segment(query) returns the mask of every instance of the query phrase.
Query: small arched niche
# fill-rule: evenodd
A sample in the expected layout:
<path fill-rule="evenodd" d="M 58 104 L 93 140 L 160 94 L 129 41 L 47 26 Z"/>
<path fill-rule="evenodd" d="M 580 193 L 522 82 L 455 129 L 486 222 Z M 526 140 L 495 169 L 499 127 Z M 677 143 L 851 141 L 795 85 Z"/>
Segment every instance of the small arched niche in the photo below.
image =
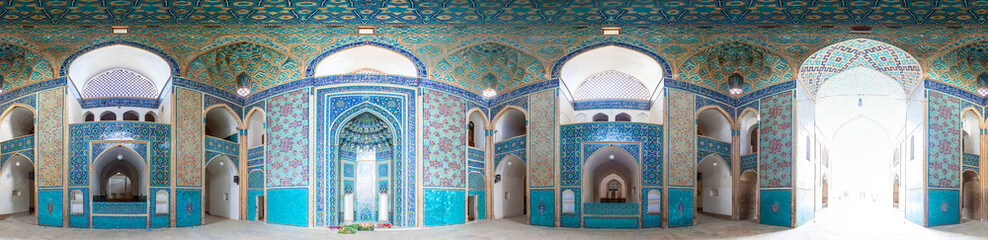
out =
<path fill-rule="evenodd" d="M 702 111 L 697 116 L 697 135 L 706 137 L 727 143 L 731 143 L 731 125 L 727 117 L 720 111 L 716 110 L 713 108 L 710 108 Z"/>
<path fill-rule="evenodd" d="M 758 182 L 757 184 L 758 177 L 756 172 L 750 170 L 744 172 L 741 176 L 740 181 L 739 208 L 740 212 L 739 217 L 742 220 L 756 219 L 757 206 L 758 202 L 757 203 Z"/>
<path fill-rule="evenodd" d="M 237 142 L 238 124 L 237 119 L 231 111 L 224 107 L 216 107 L 207 111 L 204 122 L 205 127 L 204 131 L 205 135 L 226 140 L 233 142 Z"/>
<path fill-rule="evenodd" d="M 582 175 L 582 180 L 581 202 L 586 203 L 616 202 L 621 203 L 627 202 L 634 203 L 640 202 L 641 197 L 639 192 L 641 175 L 639 166 L 636 159 L 629 153 L 620 147 L 614 146 L 607 146 L 591 154 L 584 165 Z M 612 189 L 611 182 L 617 182 L 617 189 Z"/>
<path fill-rule="evenodd" d="M 527 134 L 527 121 L 525 113 L 515 108 L 509 108 L 504 110 L 497 120 L 495 120 L 495 142 L 499 142 Z"/>
<path fill-rule="evenodd" d="M 135 111 L 126 111 L 128 112 L 124 112 L 122 116 L 124 121 L 139 121 L 140 119 L 140 115 Z"/>
<path fill-rule="evenodd" d="M 100 121 L 116 121 L 118 120 L 117 117 L 116 113 L 115 113 L 111 111 L 106 111 L 100 114 Z"/>
<path fill-rule="evenodd" d="M 594 115 L 593 114 L 592 121 L 595 122 L 605 122 L 609 121 L 609 117 L 607 114 L 603 113 L 598 113 Z"/>
<path fill-rule="evenodd" d="M 469 114 L 468 120 L 468 129 L 467 138 L 468 146 L 477 148 L 481 149 L 485 149 L 486 141 L 486 133 L 485 131 L 486 127 L 485 118 L 483 114 L 479 111 L 474 111 Z"/>
<path fill-rule="evenodd" d="M 83 116 L 84 122 L 91 122 L 95 121 L 95 116 L 92 112 L 88 112 L 88 110 Z"/>
<path fill-rule="evenodd" d="M 615 121 L 620 122 L 629 122 L 632 120 L 630 114 L 626 113 L 620 113 L 615 116 Z"/>
<path fill-rule="evenodd" d="M 2 142 L 21 137 L 34 134 L 35 130 L 35 119 L 34 112 L 30 109 L 23 107 L 16 106 L 9 109 L 0 121 L 0 142 Z"/>
<path fill-rule="evenodd" d="M 409 77 L 417 77 L 417 68 L 413 61 L 407 57 L 397 52 L 377 46 L 371 45 L 363 45 L 339 51 L 328 56 L 320 61 L 315 68 L 314 77 L 335 75 L 352 74 L 367 74 L 365 73 L 393 75 Z"/>
<path fill-rule="evenodd" d="M 144 159 L 132 149 L 121 146 L 116 146 L 108 149 L 98 155 L 97 159 L 93 162 L 92 169 L 91 192 L 94 202 L 106 201 L 113 202 L 142 202 L 147 201 L 148 191 L 148 170 Z"/>

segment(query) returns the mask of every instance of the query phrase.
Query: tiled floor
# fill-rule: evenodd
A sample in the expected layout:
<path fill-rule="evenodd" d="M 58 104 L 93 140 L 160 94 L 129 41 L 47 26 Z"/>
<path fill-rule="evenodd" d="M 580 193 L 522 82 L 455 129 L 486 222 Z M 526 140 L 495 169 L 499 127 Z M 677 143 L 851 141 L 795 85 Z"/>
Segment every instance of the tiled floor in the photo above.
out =
<path fill-rule="evenodd" d="M 893 215 L 872 214 L 865 217 L 836 217 L 826 212 L 818 213 L 817 220 L 795 229 L 762 225 L 749 221 L 729 221 L 700 215 L 697 226 L 686 228 L 634 230 L 598 230 L 536 227 L 523 224 L 517 219 L 479 222 L 462 225 L 421 229 L 389 230 L 370 232 L 359 232 L 353 235 L 341 235 L 326 229 L 311 229 L 209 218 L 206 225 L 192 228 L 148 230 L 102 230 L 47 228 L 35 226 L 33 217 L 25 216 L 0 221 L 0 238 L 31 239 L 178 239 L 186 240 L 199 239 L 267 239 L 284 240 L 307 239 L 398 239 L 402 240 L 423 239 L 532 239 L 541 240 L 564 239 L 795 239 L 988 239 L 988 222 L 972 221 L 956 225 L 931 228 L 924 228 L 914 224 L 906 223 Z M 882 221 L 886 224 L 875 224 Z"/>

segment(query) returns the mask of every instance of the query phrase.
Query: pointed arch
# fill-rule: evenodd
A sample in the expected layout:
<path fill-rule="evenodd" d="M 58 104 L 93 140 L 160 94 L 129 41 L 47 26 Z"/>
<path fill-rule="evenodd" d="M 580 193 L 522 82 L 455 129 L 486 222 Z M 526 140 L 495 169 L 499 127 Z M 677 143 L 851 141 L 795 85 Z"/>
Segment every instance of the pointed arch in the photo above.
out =
<path fill-rule="evenodd" d="M 641 81 L 648 91 L 648 100 L 656 98 L 665 79 L 672 77 L 671 68 L 666 60 L 654 52 L 642 47 L 620 42 L 600 42 L 602 43 L 591 44 L 572 51 L 557 60 L 550 71 L 550 79 L 560 79 L 561 88 L 566 88 L 565 93 L 572 97 L 576 95 L 577 89 L 594 74 L 610 70 L 622 73 Z M 616 61 L 624 60 L 639 64 L 623 64 Z M 609 64 L 599 64 L 600 61 L 609 62 Z"/>
<path fill-rule="evenodd" d="M 240 119 L 239 114 L 235 111 L 229 106 L 221 103 L 222 104 L 215 104 L 205 108 L 202 113 L 202 117 L 206 119 L 208 113 L 212 110 L 219 108 L 221 108 L 231 115 L 230 116 L 234 119 L 236 124 L 237 124 L 237 129 L 247 129 L 244 125 L 242 120 Z"/>
<path fill-rule="evenodd" d="M 858 38 L 837 43 L 826 47 L 809 56 L 800 66 L 797 77 L 798 81 L 807 91 L 814 100 L 818 90 L 830 78 L 849 69 L 857 67 L 865 67 L 883 73 L 900 84 L 908 97 L 914 91 L 922 80 L 923 70 L 918 61 L 906 51 L 887 43 L 864 38 Z"/>
<path fill-rule="evenodd" d="M 402 55 L 413 64 L 416 72 L 416 76 L 408 76 L 411 77 L 427 78 L 427 73 L 425 65 L 417 56 L 401 48 L 388 44 L 371 41 L 362 41 L 343 45 L 330 49 L 320 54 L 308 62 L 305 72 L 305 77 L 315 77 L 317 68 L 320 64 L 322 62 L 331 56 L 338 53 L 357 48 L 369 46 L 376 47 Z"/>

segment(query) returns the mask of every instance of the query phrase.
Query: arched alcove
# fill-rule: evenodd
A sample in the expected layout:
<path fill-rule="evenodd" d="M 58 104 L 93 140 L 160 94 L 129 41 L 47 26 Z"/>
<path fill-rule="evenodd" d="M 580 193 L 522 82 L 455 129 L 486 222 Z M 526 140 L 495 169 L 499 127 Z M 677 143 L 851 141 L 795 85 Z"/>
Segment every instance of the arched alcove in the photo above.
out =
<path fill-rule="evenodd" d="M 92 112 L 86 111 L 83 116 L 84 122 L 91 122 L 95 121 L 95 116 Z"/>
<path fill-rule="evenodd" d="M 409 77 L 418 77 L 418 71 L 414 62 L 404 55 L 395 51 L 374 45 L 363 45 L 349 48 L 335 52 L 324 58 L 316 64 L 313 77 L 349 74 L 376 73 Z"/>
<path fill-rule="evenodd" d="M 527 134 L 527 117 L 525 113 L 515 108 L 507 108 L 500 113 L 500 114 L 495 121 L 495 142 L 499 142 Z"/>
<path fill-rule="evenodd" d="M 733 181 L 730 168 L 720 156 L 716 155 L 711 155 L 706 157 L 697 164 L 697 174 L 702 177 L 698 182 L 697 191 L 699 192 L 697 202 L 697 207 L 701 213 L 705 213 L 723 216 L 733 216 Z"/>
<path fill-rule="evenodd" d="M 971 170 L 963 171 L 962 178 L 962 187 L 963 193 L 962 192 L 961 214 L 963 220 L 980 220 L 981 216 L 982 194 L 980 180 L 977 172 Z"/>
<path fill-rule="evenodd" d="M 202 208 L 206 214 L 223 218 L 234 219 L 239 219 L 239 208 L 240 196 L 239 192 L 240 188 L 238 182 L 234 182 L 234 179 L 239 177 L 237 168 L 229 158 L 225 155 L 220 155 L 210 160 L 206 165 L 204 175 L 204 186 L 203 199 L 205 204 Z"/>
<path fill-rule="evenodd" d="M 227 140 L 233 142 L 237 142 L 237 134 L 239 125 L 234 113 L 229 109 L 225 107 L 214 107 L 206 112 L 204 123 L 204 132 L 206 136 L 209 136 Z"/>
<path fill-rule="evenodd" d="M 124 121 L 139 121 L 140 119 L 140 115 L 135 111 L 127 111 L 122 114 L 122 117 Z"/>
<path fill-rule="evenodd" d="M 35 116 L 34 111 L 25 107 L 15 106 L 10 108 L 9 108 L 4 112 L 0 114 L 1 119 L 0 120 L 0 142 L 2 142 L 21 137 L 35 134 Z"/>
<path fill-rule="evenodd" d="M 509 218 L 528 214 L 525 208 L 528 199 L 527 192 L 527 169 L 526 165 L 521 159 L 516 156 L 510 154 L 505 157 L 501 161 L 496 168 L 495 172 L 493 190 L 493 200 L 492 205 L 495 219 Z"/>
<path fill-rule="evenodd" d="M 962 123 L 962 152 L 968 154 L 980 155 L 980 123 L 978 115 L 973 109 L 968 109 L 963 112 L 961 117 Z"/>
<path fill-rule="evenodd" d="M 615 146 L 608 146 L 598 150 L 589 156 L 583 166 L 581 175 L 582 181 L 581 202 L 586 203 L 616 202 L 621 203 L 627 202 L 632 203 L 640 202 L 640 184 L 641 177 L 639 165 L 634 157 L 622 148 Z M 602 184 L 608 184 L 612 180 L 616 180 L 623 189 L 619 189 L 620 197 L 609 197 L 608 192 L 600 192 L 606 190 Z"/>
<path fill-rule="evenodd" d="M 756 171 L 747 171 L 742 174 L 740 179 L 739 209 L 740 213 L 738 217 L 742 220 L 747 220 L 756 219 L 757 213 L 758 197 L 758 177 Z"/>
<path fill-rule="evenodd" d="M 592 118 L 593 122 L 605 122 L 609 121 L 609 116 L 606 114 L 602 113 L 598 113 L 592 116 L 594 117 Z"/>
<path fill-rule="evenodd" d="M 485 149 L 486 143 L 486 118 L 481 111 L 471 111 L 468 117 L 468 127 L 467 140 L 468 146 L 477 148 L 481 149 Z"/>
<path fill-rule="evenodd" d="M 116 121 L 118 120 L 117 117 L 116 113 L 115 113 L 111 111 L 106 111 L 100 114 L 100 121 Z"/>
<path fill-rule="evenodd" d="M 622 122 L 629 122 L 632 120 L 630 114 L 626 113 L 620 113 L 615 116 L 615 120 L 613 121 Z"/>
<path fill-rule="evenodd" d="M 723 142 L 727 143 L 731 143 L 731 123 L 727 116 L 717 108 L 708 108 L 697 113 L 697 132 L 698 136 L 703 136 Z"/>
<path fill-rule="evenodd" d="M 568 59 L 562 60 L 565 61 L 559 69 L 559 77 L 571 96 L 577 96 L 577 90 L 585 81 L 590 80 L 592 76 L 607 72 L 617 72 L 635 79 L 640 80 L 649 97 L 654 96 L 655 92 L 662 81 L 664 70 L 662 65 L 653 57 L 637 51 L 621 46 L 608 45 L 586 50 Z M 622 99 L 621 92 L 612 92 L 612 98 Z"/>
<path fill-rule="evenodd" d="M 247 132 L 247 140 L 248 148 L 253 148 L 264 145 L 266 136 L 265 114 L 261 109 L 251 110 L 246 123 L 248 127 Z"/>
<path fill-rule="evenodd" d="M 147 201 L 149 180 L 148 167 L 144 158 L 130 148 L 119 145 L 110 148 L 100 153 L 91 166 L 91 193 L 94 202 L 106 201 L 119 202 L 143 202 Z"/>
<path fill-rule="evenodd" d="M 34 212 L 36 208 L 35 183 L 33 176 L 35 171 L 33 162 L 22 154 L 15 154 L 7 160 L 0 168 L 0 199 L 0 215 L 4 215 L 20 213 Z"/>
<path fill-rule="evenodd" d="M 392 178 L 395 144 L 395 133 L 392 126 L 377 112 L 369 111 L 357 114 L 348 120 L 339 131 L 339 148 L 340 170 L 343 174 L 337 184 L 342 190 L 339 199 L 343 204 L 343 219 L 345 223 L 360 222 L 392 222 L 394 209 Z"/>
<path fill-rule="evenodd" d="M 754 153 L 758 151 L 758 122 L 759 118 L 757 112 L 753 110 L 745 110 L 738 119 L 740 132 L 740 153 L 742 156 Z"/>

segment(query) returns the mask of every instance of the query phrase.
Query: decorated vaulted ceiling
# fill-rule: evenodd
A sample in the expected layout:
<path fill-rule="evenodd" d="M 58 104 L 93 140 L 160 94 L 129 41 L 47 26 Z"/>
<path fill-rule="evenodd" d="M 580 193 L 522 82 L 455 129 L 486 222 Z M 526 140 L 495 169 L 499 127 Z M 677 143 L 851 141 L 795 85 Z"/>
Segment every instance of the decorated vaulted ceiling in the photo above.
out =
<path fill-rule="evenodd" d="M 968 44 L 955 49 L 945 54 L 934 61 L 931 65 L 931 78 L 939 81 L 948 83 L 973 92 L 978 88 L 975 80 L 979 74 L 988 73 L 988 41 L 981 41 Z"/>
<path fill-rule="evenodd" d="M 0 79 L 0 90 L 6 91 L 24 85 L 53 77 L 53 71 L 51 65 L 44 58 L 33 52 L 20 46 L 0 42 L 0 75 L 2 75 L 2 79 Z"/>
<path fill-rule="evenodd" d="M 331 24 L 387 24 L 392 25 L 415 24 L 532 25 L 560 24 L 567 25 L 780 25 L 798 24 L 869 25 L 965 24 L 985 24 L 988 6 L 967 1 L 914 0 L 904 1 L 870 0 L 703 0 L 696 1 L 676 0 L 580 0 L 576 1 L 530 0 L 503 1 L 481 0 L 427 1 L 379 0 L 301 1 L 213 0 L 192 1 L 176 0 L 125 0 L 53 1 L 15 0 L 3 2 L 0 18 L 2 23 L 34 24 L 41 23 L 66 24 L 115 24 L 124 23 L 147 24 L 220 24 L 227 23 L 250 24 L 316 23 Z"/>
<path fill-rule="evenodd" d="M 488 87 L 493 88 L 499 92 L 503 92 L 527 84 L 543 80 L 545 73 L 544 67 L 533 57 L 514 48 L 500 44 L 488 42 L 464 48 L 444 58 L 436 65 L 434 77 L 443 81 L 456 84 L 466 89 L 479 93 Z"/>
<path fill-rule="evenodd" d="M 729 87 L 727 81 L 728 77 L 735 73 L 741 74 L 745 81 L 743 87 L 744 92 L 750 92 L 774 84 L 793 79 L 793 73 L 789 63 L 779 56 L 770 52 L 763 48 L 742 42 L 729 42 L 705 49 L 684 62 L 680 73 L 683 79 L 726 93 Z"/>
<path fill-rule="evenodd" d="M 215 86 L 228 91 L 235 92 L 238 87 L 238 83 L 242 82 L 253 91 L 257 91 L 301 77 L 300 76 L 298 64 L 288 56 L 272 48 L 249 42 L 238 42 L 210 50 L 190 62 L 187 74 L 189 78 Z"/>

